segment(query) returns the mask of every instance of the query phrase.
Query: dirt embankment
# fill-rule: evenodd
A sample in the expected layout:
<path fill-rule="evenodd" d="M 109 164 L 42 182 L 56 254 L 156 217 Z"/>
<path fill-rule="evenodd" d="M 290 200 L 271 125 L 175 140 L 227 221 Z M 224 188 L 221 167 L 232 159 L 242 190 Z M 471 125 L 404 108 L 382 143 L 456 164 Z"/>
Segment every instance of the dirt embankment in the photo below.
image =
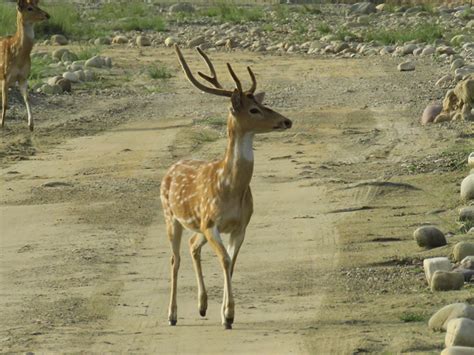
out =
<path fill-rule="evenodd" d="M 182 247 L 183 258 L 178 285 L 179 326 L 167 326 L 169 247 L 165 236 L 158 195 L 160 179 L 168 165 L 184 156 L 211 158 L 221 155 L 225 146 L 224 127 L 216 118 L 225 116 L 226 101 L 199 93 L 184 81 L 169 50 L 159 50 L 137 61 L 134 51 L 114 50 L 118 73 L 158 58 L 176 69 L 176 76 L 165 85 L 162 93 L 142 95 L 140 77 L 104 98 L 86 94 L 44 104 L 38 97 L 38 130 L 30 136 L 23 122 L 10 121 L 2 134 L 3 160 L 0 213 L 1 219 L 1 308 L 0 349 L 4 352 L 82 352 L 189 353 L 287 353 L 436 352 L 442 344 L 442 336 L 428 332 L 424 319 L 448 301 L 469 299 L 469 289 L 432 295 L 426 287 L 420 264 L 422 258 L 440 251 L 423 252 L 414 245 L 411 234 L 415 227 L 428 221 L 456 234 L 448 243 L 467 237 L 458 233 L 455 219 L 464 150 L 473 136 L 472 127 L 463 124 L 422 128 L 415 121 L 422 101 L 443 95 L 428 88 L 442 71 L 434 65 L 420 63 L 414 73 L 399 73 L 390 59 L 334 60 L 268 56 L 250 57 L 240 52 L 231 57 L 242 74 L 244 65 L 252 64 L 271 106 L 294 120 L 294 128 L 286 133 L 259 136 L 255 144 L 256 167 L 252 184 L 256 210 L 237 264 L 234 282 L 236 321 L 233 332 L 223 332 L 218 313 L 222 296 L 222 275 L 211 249 L 204 248 L 203 267 L 210 300 L 207 318 L 201 319 L 197 311 L 195 276 L 185 242 Z M 229 54 L 212 55 L 221 74 Z M 190 64 L 200 63 L 197 57 Z"/>

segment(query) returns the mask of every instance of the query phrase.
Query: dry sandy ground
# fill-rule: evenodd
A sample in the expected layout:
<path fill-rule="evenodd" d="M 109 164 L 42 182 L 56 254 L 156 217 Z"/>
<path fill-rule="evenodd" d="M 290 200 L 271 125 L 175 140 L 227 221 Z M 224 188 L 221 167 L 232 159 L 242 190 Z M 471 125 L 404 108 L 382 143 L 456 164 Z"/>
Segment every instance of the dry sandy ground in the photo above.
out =
<path fill-rule="evenodd" d="M 472 300 L 472 288 L 432 295 L 426 286 L 420 264 L 425 255 L 447 255 L 449 247 L 427 252 L 418 249 L 411 238 L 412 230 L 423 223 L 433 223 L 456 234 L 449 241 L 450 245 L 468 237 L 459 233 L 455 221 L 459 183 L 466 169 L 460 164 L 473 133 L 470 125 L 422 128 L 415 122 L 422 103 L 443 94 L 429 88 L 442 72 L 441 67 L 422 61 L 414 73 L 398 73 L 394 59 L 333 60 L 284 56 L 258 56 L 248 53 L 212 53 L 222 77 L 225 61 L 233 61 L 241 74 L 249 63 L 258 75 L 259 85 L 267 91 L 268 104 L 294 120 L 292 131 L 258 137 L 255 146 L 256 165 L 252 186 L 256 208 L 237 265 L 233 282 L 236 301 L 236 319 L 233 331 L 223 331 L 219 314 L 223 280 L 217 261 L 209 247 L 203 251 L 203 266 L 210 299 L 207 318 L 198 315 L 195 278 L 186 243 L 182 247 L 183 258 L 178 285 L 178 327 L 167 326 L 169 287 L 169 251 L 159 200 L 159 182 L 168 165 L 182 157 L 214 158 L 222 154 L 225 144 L 224 126 L 215 118 L 226 117 L 226 100 L 199 93 L 184 80 L 169 49 L 142 51 L 110 49 L 116 68 L 109 75 L 116 85 L 101 93 L 82 91 L 71 97 L 51 98 L 37 97 L 37 131 L 30 136 L 18 110 L 2 134 L 0 216 L 1 244 L 0 351 L 5 352 L 74 352 L 176 354 L 307 354 L 382 352 L 437 352 L 442 347 L 443 335 L 429 333 L 425 319 L 447 301 Z M 175 76 L 151 93 L 146 87 L 154 84 L 137 72 L 158 59 L 173 69 Z M 186 50 L 192 66 L 203 65 Z"/>

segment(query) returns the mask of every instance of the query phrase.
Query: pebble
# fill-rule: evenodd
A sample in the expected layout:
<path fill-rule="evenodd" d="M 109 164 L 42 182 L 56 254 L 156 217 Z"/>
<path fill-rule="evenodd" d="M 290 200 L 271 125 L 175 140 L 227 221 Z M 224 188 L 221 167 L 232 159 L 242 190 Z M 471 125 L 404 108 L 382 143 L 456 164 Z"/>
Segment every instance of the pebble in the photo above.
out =
<path fill-rule="evenodd" d="M 440 291 L 459 290 L 464 284 L 464 276 L 460 273 L 456 272 L 440 271 L 435 271 L 431 279 L 431 291 Z"/>
<path fill-rule="evenodd" d="M 456 262 L 460 262 L 461 261 L 468 256 L 474 256 L 474 242 L 469 242 L 463 241 L 456 244 L 453 249 L 453 257 Z"/>
<path fill-rule="evenodd" d="M 417 243 L 420 247 L 433 248 L 443 246 L 447 244 L 444 234 L 437 228 L 433 226 L 422 226 L 415 230 L 414 234 L 414 238 Z"/>
<path fill-rule="evenodd" d="M 445 340 L 445 346 L 461 346 L 474 347 L 474 320 L 466 318 L 456 318 L 458 319 L 453 319 L 448 322 L 446 335 Z"/>
<path fill-rule="evenodd" d="M 136 42 L 137 46 L 151 46 L 151 41 L 149 37 L 142 35 L 141 35 L 136 38 Z"/>
<path fill-rule="evenodd" d="M 399 71 L 414 71 L 415 69 L 415 63 L 412 61 L 405 61 L 407 62 L 400 63 L 397 68 L 398 68 Z"/>
<path fill-rule="evenodd" d="M 52 45 L 61 45 L 61 46 L 69 44 L 68 43 L 68 41 L 66 37 L 62 35 L 58 34 L 51 36 L 51 37 L 50 41 Z"/>
<path fill-rule="evenodd" d="M 429 328 L 435 331 L 447 331 L 447 326 L 450 320 L 460 318 L 468 318 L 474 320 L 474 306 L 470 305 L 466 303 L 454 303 L 449 305 L 445 306 L 436 312 L 429 320 L 428 324 Z"/>
<path fill-rule="evenodd" d="M 76 83 L 80 82 L 80 79 L 76 73 L 72 72 L 66 72 L 62 74 L 63 78 L 67 79 L 72 83 Z"/>
<path fill-rule="evenodd" d="M 434 54 L 436 52 L 436 48 L 431 46 L 428 46 L 424 48 L 421 54 L 421 56 L 428 56 Z"/>
<path fill-rule="evenodd" d="M 425 109 L 421 117 L 420 122 L 423 126 L 429 123 L 432 123 L 436 117 L 437 116 L 441 113 L 442 109 L 442 105 L 438 104 L 429 104 Z"/>
<path fill-rule="evenodd" d="M 474 221 L 474 206 L 467 206 L 469 207 L 464 207 L 460 209 L 459 216 L 459 220 L 462 221 Z"/>
<path fill-rule="evenodd" d="M 105 65 L 104 60 L 102 57 L 98 56 L 94 56 L 86 61 L 84 65 L 86 68 L 90 67 L 97 68 L 101 68 Z"/>
<path fill-rule="evenodd" d="M 460 194 L 462 199 L 465 200 L 469 200 L 474 199 L 474 175 L 471 174 L 464 178 L 461 184 Z"/>
<path fill-rule="evenodd" d="M 431 279 L 434 273 L 435 272 L 439 270 L 440 271 L 451 271 L 453 266 L 452 264 L 447 257 L 436 257 L 432 258 L 424 259 L 423 264 L 424 272 L 429 286 L 431 283 Z"/>

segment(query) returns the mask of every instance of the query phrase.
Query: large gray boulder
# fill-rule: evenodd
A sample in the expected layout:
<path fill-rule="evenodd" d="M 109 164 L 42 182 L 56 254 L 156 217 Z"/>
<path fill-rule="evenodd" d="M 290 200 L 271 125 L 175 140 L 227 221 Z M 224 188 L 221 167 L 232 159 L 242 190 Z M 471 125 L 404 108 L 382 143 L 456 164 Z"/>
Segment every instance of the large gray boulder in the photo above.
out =
<path fill-rule="evenodd" d="M 474 307 L 466 303 L 453 303 L 442 308 L 435 313 L 430 319 L 428 323 L 429 328 L 435 331 L 446 331 L 449 321 L 453 319 L 462 318 L 466 318 L 474 320 Z"/>
<path fill-rule="evenodd" d="M 443 233 L 437 228 L 433 226 L 422 226 L 415 230 L 414 234 L 414 238 L 417 243 L 420 247 L 433 248 L 443 246 L 447 244 L 446 239 Z"/>
<path fill-rule="evenodd" d="M 446 335 L 445 340 L 445 346 L 461 346 L 474 347 L 474 320 L 466 318 L 456 318 L 458 319 L 453 319 L 448 322 Z"/>
<path fill-rule="evenodd" d="M 431 278 L 431 291 L 442 291 L 459 290 L 464 284 L 464 274 L 456 272 L 440 271 L 436 271 Z"/>
<path fill-rule="evenodd" d="M 423 263 L 423 267 L 425 272 L 426 280 L 427 278 L 428 285 L 431 285 L 431 279 L 433 275 L 436 271 L 451 271 L 453 266 L 452 264 L 447 257 L 436 257 L 432 258 L 424 259 Z"/>
<path fill-rule="evenodd" d="M 470 242 L 466 242 L 464 241 L 456 244 L 453 249 L 453 257 L 456 262 L 458 262 L 462 261 L 465 257 L 470 256 L 474 256 L 474 243 Z"/>

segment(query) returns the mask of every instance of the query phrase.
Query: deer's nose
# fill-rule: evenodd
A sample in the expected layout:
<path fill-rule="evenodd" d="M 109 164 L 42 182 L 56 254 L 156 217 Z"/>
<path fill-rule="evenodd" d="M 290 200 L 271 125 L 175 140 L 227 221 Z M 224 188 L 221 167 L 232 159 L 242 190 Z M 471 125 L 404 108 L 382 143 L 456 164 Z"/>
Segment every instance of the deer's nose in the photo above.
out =
<path fill-rule="evenodd" d="M 291 128 L 292 126 L 292 121 L 288 119 L 285 119 L 283 123 L 284 127 L 287 129 Z"/>

